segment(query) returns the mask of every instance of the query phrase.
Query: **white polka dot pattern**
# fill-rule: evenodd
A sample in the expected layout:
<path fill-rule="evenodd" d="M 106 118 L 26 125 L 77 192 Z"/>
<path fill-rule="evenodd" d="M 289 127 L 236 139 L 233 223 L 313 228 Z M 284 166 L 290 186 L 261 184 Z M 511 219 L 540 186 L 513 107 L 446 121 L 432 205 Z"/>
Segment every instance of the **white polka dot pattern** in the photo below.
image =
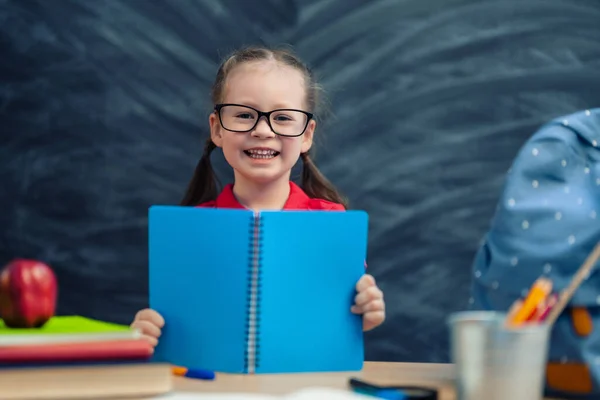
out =
<path fill-rule="evenodd" d="M 525 144 L 510 167 L 511 173 L 506 178 L 505 185 L 489 230 L 476 255 L 473 270 L 472 296 L 469 301 L 471 309 L 491 309 L 505 312 L 516 299 L 525 295 L 533 282 L 542 275 L 551 278 L 557 290 L 566 287 L 573 275 L 600 238 L 600 226 L 598 219 L 600 202 L 600 109 L 592 109 L 559 118 L 542 126 Z M 595 312 L 596 337 L 589 339 L 590 346 L 582 348 L 578 339 L 571 334 L 570 322 L 561 317 L 556 323 L 561 326 L 550 350 L 550 359 L 562 362 L 575 360 L 600 358 L 600 313 Z M 591 273 L 573 297 L 571 304 L 595 307 L 600 306 L 600 273 L 596 270 Z M 583 351 L 595 352 L 584 356 Z M 600 365 L 597 378 L 600 383 Z"/>

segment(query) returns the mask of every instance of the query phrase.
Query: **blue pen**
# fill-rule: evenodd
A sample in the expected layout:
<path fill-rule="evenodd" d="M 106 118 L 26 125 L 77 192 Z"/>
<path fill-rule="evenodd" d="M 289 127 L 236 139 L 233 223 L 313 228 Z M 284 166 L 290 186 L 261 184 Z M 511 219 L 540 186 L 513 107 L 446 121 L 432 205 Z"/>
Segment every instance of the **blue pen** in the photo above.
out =
<path fill-rule="evenodd" d="M 196 368 L 174 367 L 172 369 L 174 375 L 194 379 L 211 380 L 215 379 L 215 374 L 213 371 Z"/>
<path fill-rule="evenodd" d="M 404 385 L 392 386 L 381 386 L 366 382 L 357 378 L 349 378 L 349 386 L 356 392 L 382 399 L 389 400 L 438 400 L 438 396 L 437 389 L 428 387 Z"/>
<path fill-rule="evenodd" d="M 356 388 L 353 390 L 357 393 L 366 395 L 386 400 L 407 400 L 403 393 L 397 390 L 375 389 L 360 388 Z"/>

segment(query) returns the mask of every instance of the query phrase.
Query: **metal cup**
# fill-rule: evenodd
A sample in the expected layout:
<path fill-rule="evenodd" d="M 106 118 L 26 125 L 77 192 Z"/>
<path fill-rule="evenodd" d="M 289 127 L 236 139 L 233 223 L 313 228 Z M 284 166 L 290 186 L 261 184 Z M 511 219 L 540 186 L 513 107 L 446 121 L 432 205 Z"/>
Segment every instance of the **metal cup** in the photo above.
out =
<path fill-rule="evenodd" d="M 513 328 L 505 327 L 506 314 L 497 312 L 477 311 L 470 311 L 452 314 L 448 321 L 451 331 L 451 356 L 456 369 L 456 380 L 457 400 L 538 400 L 543 399 L 544 373 L 547 360 L 550 328 L 544 324 Z"/>

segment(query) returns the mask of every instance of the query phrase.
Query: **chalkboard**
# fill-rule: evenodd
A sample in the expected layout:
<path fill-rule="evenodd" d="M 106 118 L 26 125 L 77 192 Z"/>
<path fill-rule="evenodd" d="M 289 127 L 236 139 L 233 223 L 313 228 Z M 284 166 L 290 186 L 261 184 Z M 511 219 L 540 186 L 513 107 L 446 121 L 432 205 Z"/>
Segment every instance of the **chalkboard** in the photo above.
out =
<path fill-rule="evenodd" d="M 317 165 L 350 199 L 352 207 L 370 212 L 369 269 L 385 292 L 388 318 L 383 326 L 366 334 L 366 355 L 369 360 L 422 361 L 440 362 L 448 359 L 446 315 L 467 305 L 471 263 L 480 239 L 487 228 L 508 168 L 518 149 L 540 124 L 557 116 L 600 105 L 600 3 L 596 0 L 483 1 L 467 0 L 294 0 L 172 0 L 50 1 L 0 0 L 0 264 L 16 256 L 43 259 L 56 269 L 60 283 L 59 311 L 129 324 L 137 310 L 147 305 L 147 208 L 152 204 L 178 204 L 202 150 L 210 107 L 208 92 L 220 60 L 236 47 L 249 44 L 289 44 L 311 65 L 329 96 L 329 111 L 319 117 Z M 223 182 L 232 177 L 218 151 L 214 159 Z"/>

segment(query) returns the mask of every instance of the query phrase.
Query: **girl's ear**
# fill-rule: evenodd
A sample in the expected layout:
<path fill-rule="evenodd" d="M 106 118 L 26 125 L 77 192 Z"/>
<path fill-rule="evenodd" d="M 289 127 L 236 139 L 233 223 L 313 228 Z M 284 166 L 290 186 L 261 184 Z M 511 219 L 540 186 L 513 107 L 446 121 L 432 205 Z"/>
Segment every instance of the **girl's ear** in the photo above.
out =
<path fill-rule="evenodd" d="M 302 140 L 301 153 L 305 153 L 309 151 L 312 146 L 314 133 L 316 126 L 316 122 L 313 118 L 309 123 L 303 135 L 302 136 Z"/>
<path fill-rule="evenodd" d="M 217 116 L 216 112 L 212 112 L 209 117 L 209 122 L 211 138 L 214 144 L 218 147 L 222 147 L 222 143 L 221 128 L 218 116 Z"/>

